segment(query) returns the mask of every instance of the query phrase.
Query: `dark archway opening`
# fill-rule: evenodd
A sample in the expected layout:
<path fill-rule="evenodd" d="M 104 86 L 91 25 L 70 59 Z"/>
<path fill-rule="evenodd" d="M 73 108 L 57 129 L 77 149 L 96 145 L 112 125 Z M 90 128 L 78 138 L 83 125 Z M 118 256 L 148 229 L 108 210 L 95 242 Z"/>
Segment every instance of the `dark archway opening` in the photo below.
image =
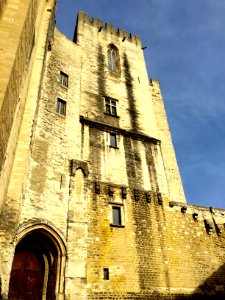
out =
<path fill-rule="evenodd" d="M 38 229 L 27 234 L 18 244 L 16 248 L 10 277 L 9 292 L 9 300 L 43 300 L 45 299 L 52 300 L 56 299 L 56 288 L 60 266 L 58 262 L 60 254 L 56 244 L 46 230 Z"/>

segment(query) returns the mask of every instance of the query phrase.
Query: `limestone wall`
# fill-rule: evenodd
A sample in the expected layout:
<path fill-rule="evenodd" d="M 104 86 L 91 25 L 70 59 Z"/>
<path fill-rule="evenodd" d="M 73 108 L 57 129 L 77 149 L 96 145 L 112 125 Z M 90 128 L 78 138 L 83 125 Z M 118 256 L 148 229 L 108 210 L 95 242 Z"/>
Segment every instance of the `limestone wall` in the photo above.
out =
<path fill-rule="evenodd" d="M 11 1 L 6 8 L 0 24 L 1 36 L 1 49 L 2 53 L 1 58 L 1 67 L 5 71 L 1 72 L 0 115 L 0 166 L 1 175 L 4 176 L 4 173 L 11 169 L 13 154 L 18 133 L 19 128 L 17 127 L 12 133 L 12 127 L 15 117 L 17 108 L 22 109 L 23 105 L 20 103 L 21 99 L 22 86 L 26 78 L 28 67 L 30 62 L 30 58 L 34 45 L 34 27 L 37 11 L 37 3 L 29 1 L 23 4 L 18 1 Z M 13 134 L 13 141 L 10 141 L 10 134 Z M 18 125 L 20 124 L 20 120 L 16 120 Z M 3 190 L 4 182 L 1 186 Z M 12 39 L 8 39 L 10 35 Z M 7 154 L 7 146 L 9 150 Z M 4 161 L 6 165 L 4 166 Z"/>
<path fill-rule="evenodd" d="M 222 299 L 225 293 L 224 268 L 225 253 L 224 249 L 225 237 L 225 214 L 223 210 L 206 208 L 194 206 L 186 206 L 182 203 L 168 202 L 164 199 L 164 204 L 160 206 L 157 198 L 153 197 L 149 204 L 144 194 L 140 194 L 137 200 L 129 190 L 126 200 L 122 200 L 120 188 L 115 188 L 114 195 L 109 197 L 108 186 L 101 186 L 101 193 L 97 195 L 93 184 L 92 186 L 90 209 L 90 218 L 88 256 L 88 269 L 89 299 L 103 299 L 100 297 L 113 297 L 113 299 L 199 299 Z M 123 209 L 124 227 L 110 226 L 112 222 L 112 214 L 111 207 L 119 203 Z M 109 280 L 103 280 L 103 270 L 106 266 L 109 270 Z"/>
<path fill-rule="evenodd" d="M 24 190 L 29 162 L 31 139 L 39 95 L 39 90 L 42 80 L 43 68 L 45 61 L 47 47 L 48 35 L 52 23 L 50 20 L 54 19 L 55 1 L 29 1 L 9 1 L 5 9 L 1 24 L 2 37 L 1 42 L 4 55 L 0 57 L 4 60 L 3 64 L 5 72 L 5 77 L 1 82 L 1 127 L 1 164 L 0 189 L 1 211 L 0 234 L 1 249 L 0 254 L 1 261 L 2 287 L 3 295 L 7 294 L 8 285 L 12 261 L 15 249 L 16 242 L 15 238 L 18 228 L 21 224 L 19 220 L 23 203 Z M 3 71 L 0 75 L 4 75 Z"/>
<path fill-rule="evenodd" d="M 149 92 L 148 79 L 140 38 L 132 34 L 129 36 L 125 30 L 117 29 L 108 23 L 104 26 L 102 22 L 94 18 L 91 22 L 89 16 L 80 12 L 78 16 L 77 28 L 75 37 L 76 43 L 81 46 L 82 51 L 81 106 L 81 114 L 97 121 L 103 122 L 129 130 L 143 133 L 152 137 L 157 138 L 157 133 L 150 93 Z M 104 113 L 104 105 L 102 97 L 107 96 L 117 100 L 118 108 L 118 120 L 108 117 Z M 117 48 L 118 54 L 118 64 L 116 72 L 112 72 L 108 69 L 107 62 L 107 53 L 108 47 L 112 44 Z M 88 107 L 92 107 L 91 111 Z"/>
<path fill-rule="evenodd" d="M 74 39 L 82 49 L 81 72 L 81 95 L 80 114 L 85 118 L 112 126 L 104 129 L 105 133 L 98 131 L 99 146 L 91 152 L 91 161 L 97 163 L 91 173 L 95 178 L 113 182 L 126 184 L 130 181 L 136 182 L 137 187 L 155 190 L 159 191 L 174 201 L 185 201 L 185 198 L 173 147 L 159 86 L 150 87 L 141 45 L 139 38 L 113 26 L 109 24 L 104 25 L 99 19 L 90 20 L 89 16 L 79 12 L 76 32 Z M 108 148 L 110 131 L 117 131 L 117 127 L 125 130 L 128 137 L 133 131 L 159 140 L 162 146 L 153 152 L 149 147 L 124 136 L 124 133 L 118 131 L 118 143 L 119 151 Z M 117 48 L 119 60 L 116 72 L 112 72 L 108 69 L 107 50 L 112 43 Z M 104 99 L 105 95 L 117 100 L 117 118 L 105 114 Z M 147 184 L 155 171 L 155 183 Z M 95 139 L 97 132 L 92 129 L 89 133 Z M 147 166 L 156 170 L 147 170 Z M 87 154 L 83 159 L 89 159 Z M 154 161 L 150 162 L 150 155 Z M 159 163 L 156 168 L 156 159 Z M 102 124 L 97 124 L 99 129 Z M 134 157 L 137 163 L 133 162 Z M 103 151 L 98 151 L 99 147 Z M 159 161 L 163 158 L 163 163 Z"/>
<path fill-rule="evenodd" d="M 182 183 L 176 159 L 175 151 L 172 143 L 172 139 L 168 123 L 163 100 L 160 89 L 160 85 L 158 80 L 150 80 L 150 85 L 152 94 L 152 98 L 157 127 L 160 141 L 161 141 L 161 148 L 163 160 L 164 165 L 168 184 L 170 199 L 171 201 L 186 202 Z"/>
<path fill-rule="evenodd" d="M 49 22 L 52 18 L 54 3 L 46 2 L 45 13 L 41 19 L 41 33 L 39 37 L 31 74 L 15 157 L 0 225 L 0 262 L 3 299 L 7 299 L 8 285 L 15 248 L 21 233 L 36 226 L 48 228 L 58 236 L 65 248 L 66 256 L 60 272 L 61 295 L 57 294 L 58 299 L 94 299 L 200 299 L 200 297 L 216 299 L 225 293 L 224 269 L 225 250 L 225 211 L 217 209 L 200 207 L 186 204 L 168 125 L 158 82 L 154 81 L 149 85 L 140 39 L 133 35 L 129 36 L 124 30 L 116 31 L 114 27 L 108 24 L 104 27 L 100 20 L 95 19 L 91 21 L 87 15 L 80 12 L 73 42 L 56 30 L 54 34 L 49 28 Z M 117 49 L 118 67 L 114 73 L 108 69 L 107 50 L 112 43 Z M 107 114 L 105 106 L 105 96 L 116 101 L 117 115 Z M 116 144 L 111 144 L 111 133 L 116 136 Z"/>
<path fill-rule="evenodd" d="M 186 207 L 181 204 L 175 203 L 171 203 L 167 209 L 168 230 L 167 239 L 167 247 L 165 248 L 170 254 L 170 258 L 167 262 L 167 266 L 170 271 L 170 282 L 171 286 L 177 289 L 190 290 L 190 292 L 200 293 L 202 292 L 206 294 L 211 293 L 224 294 L 225 290 L 224 279 L 223 275 L 224 269 L 224 263 L 225 253 L 224 249 L 225 235 L 224 229 L 225 219 L 225 214 L 224 210 L 194 206 L 190 205 Z"/>
<path fill-rule="evenodd" d="M 0 171 L 0 187 L 2 192 L 0 198 L 0 212 L 2 208 L 15 153 L 15 149 L 27 95 L 31 72 L 36 49 L 40 34 L 41 23 L 43 14 L 43 10 L 47 8 L 45 1 L 25 1 L 11 0 L 7 2 L 0 24 L 1 38 L 0 44 L 1 52 L 0 61 L 2 68 L 0 83 Z M 47 5 L 50 9 L 55 7 L 52 3 Z M 47 13 L 51 17 L 51 10 Z"/>

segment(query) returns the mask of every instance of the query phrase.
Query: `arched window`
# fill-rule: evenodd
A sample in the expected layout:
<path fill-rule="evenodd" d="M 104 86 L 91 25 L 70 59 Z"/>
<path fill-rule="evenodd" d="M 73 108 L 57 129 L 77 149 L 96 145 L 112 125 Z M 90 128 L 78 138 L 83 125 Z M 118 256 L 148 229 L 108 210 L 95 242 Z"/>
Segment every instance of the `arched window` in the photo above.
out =
<path fill-rule="evenodd" d="M 108 69 L 112 72 L 118 74 L 120 71 L 119 54 L 118 48 L 113 44 L 109 44 L 108 46 L 107 55 L 107 61 Z"/>
<path fill-rule="evenodd" d="M 116 53 L 114 49 L 110 48 L 110 50 L 109 48 L 107 53 L 108 61 L 108 66 L 109 70 L 114 71 L 116 70 Z"/>

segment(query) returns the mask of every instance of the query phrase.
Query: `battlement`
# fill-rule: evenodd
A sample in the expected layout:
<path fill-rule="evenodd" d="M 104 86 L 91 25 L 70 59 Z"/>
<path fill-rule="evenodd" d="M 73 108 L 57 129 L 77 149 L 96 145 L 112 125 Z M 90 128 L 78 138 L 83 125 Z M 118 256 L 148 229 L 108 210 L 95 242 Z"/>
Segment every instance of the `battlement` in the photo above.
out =
<path fill-rule="evenodd" d="M 142 46 L 142 45 L 140 37 L 131 33 L 129 35 L 127 31 L 126 31 L 120 28 L 116 29 L 116 27 L 108 23 L 103 23 L 100 19 L 96 18 L 90 18 L 88 14 L 85 13 L 80 11 L 78 14 L 76 27 L 74 35 L 74 41 L 78 40 L 77 39 L 77 28 L 80 27 L 82 28 L 85 24 L 87 24 L 92 27 L 96 29 L 96 32 L 101 33 L 110 34 L 122 39 L 123 42 L 128 41 L 135 44 L 137 46 L 143 47 Z"/>

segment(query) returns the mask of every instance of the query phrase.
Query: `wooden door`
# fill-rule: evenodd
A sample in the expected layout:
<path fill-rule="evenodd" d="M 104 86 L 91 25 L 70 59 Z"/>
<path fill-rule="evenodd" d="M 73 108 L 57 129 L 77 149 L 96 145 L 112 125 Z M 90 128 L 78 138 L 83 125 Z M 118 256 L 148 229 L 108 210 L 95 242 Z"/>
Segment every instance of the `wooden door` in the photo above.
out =
<path fill-rule="evenodd" d="M 16 253 L 13 262 L 10 280 L 9 293 L 9 300 L 41 300 L 42 298 L 43 281 L 44 267 L 42 262 L 39 257 L 30 251 L 21 251 Z"/>

